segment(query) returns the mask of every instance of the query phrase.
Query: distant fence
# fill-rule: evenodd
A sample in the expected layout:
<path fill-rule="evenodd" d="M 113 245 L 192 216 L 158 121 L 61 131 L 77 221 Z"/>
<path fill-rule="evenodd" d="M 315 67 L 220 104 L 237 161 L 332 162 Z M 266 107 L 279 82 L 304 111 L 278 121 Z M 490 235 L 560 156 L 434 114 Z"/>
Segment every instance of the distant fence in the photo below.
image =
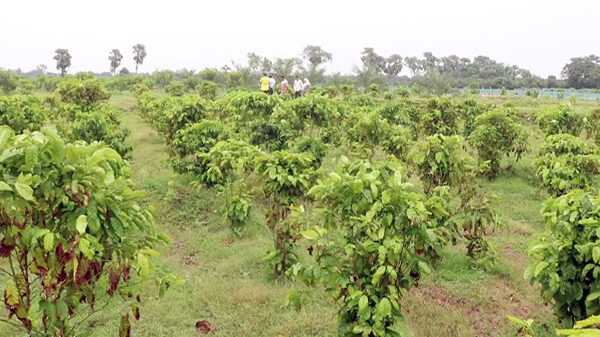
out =
<path fill-rule="evenodd" d="M 526 96 L 526 93 L 531 90 L 538 90 L 540 97 L 544 96 L 556 98 L 560 97 L 562 95 L 563 98 L 568 98 L 575 95 L 578 99 L 585 100 L 600 100 L 600 92 L 596 92 L 585 90 L 567 90 L 545 89 L 524 89 L 519 89 L 507 90 L 506 95 L 519 96 Z M 501 96 L 501 89 L 485 88 L 483 89 L 479 89 L 479 95 L 490 95 Z M 462 92 L 467 91 L 472 89 L 465 88 L 460 91 Z"/>

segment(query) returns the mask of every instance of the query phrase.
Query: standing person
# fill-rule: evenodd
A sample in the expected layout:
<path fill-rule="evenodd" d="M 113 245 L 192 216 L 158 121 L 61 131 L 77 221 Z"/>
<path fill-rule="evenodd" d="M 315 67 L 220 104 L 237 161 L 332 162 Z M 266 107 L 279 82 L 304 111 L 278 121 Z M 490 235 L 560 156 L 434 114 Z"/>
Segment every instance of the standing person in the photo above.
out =
<path fill-rule="evenodd" d="M 268 94 L 269 92 L 269 79 L 266 74 L 267 73 L 263 73 L 263 75 L 260 79 L 260 90 L 265 93 Z"/>
<path fill-rule="evenodd" d="M 275 78 L 274 80 L 273 75 L 270 75 L 269 78 L 269 93 L 271 96 L 274 92 L 275 87 L 276 83 Z"/>
<path fill-rule="evenodd" d="M 280 83 L 281 83 L 281 87 L 280 91 L 282 95 L 287 95 L 289 92 L 289 84 L 287 80 L 284 76 L 281 76 Z"/>
<path fill-rule="evenodd" d="M 311 85 L 308 79 L 309 78 L 305 78 L 302 87 L 302 94 L 305 95 L 309 93 L 311 89 Z"/>
<path fill-rule="evenodd" d="M 293 85 L 294 93 L 294 97 L 297 98 L 301 96 L 302 94 L 303 83 L 299 76 L 296 76 Z"/>

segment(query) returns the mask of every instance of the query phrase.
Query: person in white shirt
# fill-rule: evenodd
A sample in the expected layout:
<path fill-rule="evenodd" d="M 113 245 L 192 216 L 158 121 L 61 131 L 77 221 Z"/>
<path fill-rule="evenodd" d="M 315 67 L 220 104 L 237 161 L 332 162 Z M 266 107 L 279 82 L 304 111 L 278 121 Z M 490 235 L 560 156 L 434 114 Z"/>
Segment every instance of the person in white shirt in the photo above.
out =
<path fill-rule="evenodd" d="M 302 88 L 302 94 L 305 95 L 309 93 L 311 89 L 311 85 L 307 77 L 306 79 L 305 77 L 304 82 Z"/>
<path fill-rule="evenodd" d="M 269 87 L 268 94 L 271 94 L 271 96 L 274 92 L 275 87 L 276 83 L 275 78 L 274 80 L 273 75 L 270 75 L 269 78 Z"/>
<path fill-rule="evenodd" d="M 301 96 L 302 95 L 303 83 L 299 76 L 296 76 L 296 77 L 293 84 L 294 93 L 294 97 L 297 98 Z"/>

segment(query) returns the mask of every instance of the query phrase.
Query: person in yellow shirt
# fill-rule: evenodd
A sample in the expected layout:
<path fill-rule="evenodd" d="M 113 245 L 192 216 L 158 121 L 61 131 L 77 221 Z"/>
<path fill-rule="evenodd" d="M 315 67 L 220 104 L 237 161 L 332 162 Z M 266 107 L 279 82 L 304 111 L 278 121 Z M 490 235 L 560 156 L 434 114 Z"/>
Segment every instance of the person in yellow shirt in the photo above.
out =
<path fill-rule="evenodd" d="M 269 79 L 266 74 L 267 73 L 263 73 L 263 75 L 260 79 L 260 90 L 268 95 L 270 86 L 269 85 Z"/>

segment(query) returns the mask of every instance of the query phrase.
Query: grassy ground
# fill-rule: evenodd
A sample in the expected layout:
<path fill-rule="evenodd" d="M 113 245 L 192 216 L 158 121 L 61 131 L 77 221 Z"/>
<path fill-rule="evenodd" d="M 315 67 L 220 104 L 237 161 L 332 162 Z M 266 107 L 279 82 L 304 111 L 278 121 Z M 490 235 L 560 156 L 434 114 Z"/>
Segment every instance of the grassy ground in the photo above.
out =
<path fill-rule="evenodd" d="M 259 207 L 253 211 L 251 224 L 243 238 L 235 238 L 218 214 L 219 198 L 212 189 L 195 189 L 187 177 L 175 177 L 165 161 L 168 157 L 163 139 L 133 111 L 135 100 L 131 94 L 112 95 L 111 102 L 124 110 L 123 121 L 132 131 L 130 141 L 134 148 L 131 162 L 136 183 L 148 193 L 145 203 L 156 213 L 159 226 L 174 239 L 174 244 L 163 249 L 160 263 L 170 268 L 185 280 L 185 284 L 170 289 L 164 297 L 147 296 L 141 309 L 142 318 L 133 328 L 133 336 L 196 336 L 195 323 L 200 320 L 209 320 L 215 328 L 208 336 L 323 337 L 336 335 L 336 303 L 320 289 L 311 289 L 301 310 L 297 311 L 285 306 L 285 293 L 292 287 L 307 290 L 302 285 L 283 280 L 274 280 L 269 270 L 261 260 L 271 243 L 269 233 L 263 223 Z M 491 336 L 502 337 L 515 336 L 515 330 L 506 319 L 507 315 L 536 318 L 541 324 L 540 329 L 549 331 L 553 328 L 551 309 L 543 304 L 536 289 L 521 277 L 527 264 L 526 250 L 531 236 L 543 230 L 539 209 L 546 196 L 538 190 L 531 163 L 542 140 L 541 132 L 529 123 L 532 151 L 517 163 L 506 161 L 505 165 L 512 165 L 512 171 L 503 173 L 493 182 L 482 182 L 487 190 L 497 195 L 504 226 L 493 235 L 493 241 L 500 253 L 499 263 L 492 272 L 482 272 L 471 268 L 462 246 L 449 248 L 431 275 L 424 277 L 419 286 L 406 294 L 404 301 L 406 329 L 411 337 L 450 336 L 462 337 Z M 92 336 L 117 336 L 116 307 L 112 307 L 91 319 Z M 498 105 L 510 103 L 527 115 L 545 105 L 557 104 L 558 100 L 540 99 L 481 98 L 486 102 Z M 598 103 L 592 102 L 578 102 L 575 108 L 587 112 Z M 0 337 L 6 331 L 0 325 Z M 149 295 L 154 289 L 149 285 Z M 551 331 L 546 336 L 555 336 Z"/>

